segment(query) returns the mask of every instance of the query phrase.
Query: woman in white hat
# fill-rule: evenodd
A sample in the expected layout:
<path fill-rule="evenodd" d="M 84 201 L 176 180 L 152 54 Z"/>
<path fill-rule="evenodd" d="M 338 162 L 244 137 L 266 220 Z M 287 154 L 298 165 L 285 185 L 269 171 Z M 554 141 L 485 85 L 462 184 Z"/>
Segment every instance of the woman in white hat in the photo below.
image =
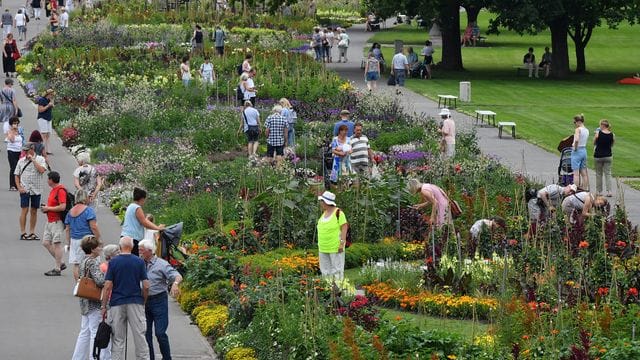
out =
<path fill-rule="evenodd" d="M 421 209 L 431 204 L 431 208 L 430 223 L 439 227 L 445 225 L 448 217 L 449 209 L 449 200 L 448 196 L 441 188 L 434 184 L 422 183 L 416 179 L 411 179 L 408 183 L 408 189 L 412 194 L 419 193 L 422 202 L 412 206 L 415 209 Z"/>
<path fill-rule="evenodd" d="M 346 216 L 343 211 L 337 207 L 335 202 L 336 196 L 331 192 L 325 191 L 318 199 L 322 208 L 323 212 L 317 223 L 317 229 L 319 253 L 319 265 L 322 276 L 340 279 L 344 278 L 345 250 L 347 236 L 348 224 Z"/>

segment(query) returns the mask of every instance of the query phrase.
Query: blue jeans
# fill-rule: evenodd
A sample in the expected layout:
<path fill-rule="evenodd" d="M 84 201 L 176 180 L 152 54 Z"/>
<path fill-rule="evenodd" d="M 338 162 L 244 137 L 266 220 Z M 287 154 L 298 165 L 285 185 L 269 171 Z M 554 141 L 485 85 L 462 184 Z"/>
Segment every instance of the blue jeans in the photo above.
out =
<path fill-rule="evenodd" d="M 159 345 L 163 360 L 171 360 L 171 356 L 169 340 L 166 331 L 168 327 L 169 320 L 168 315 L 168 296 L 166 292 L 158 295 L 149 296 L 145 308 L 146 322 L 147 324 L 145 337 L 149 347 L 149 351 L 150 359 L 154 360 L 153 337 L 153 326 L 155 322 L 155 335 Z"/>
<path fill-rule="evenodd" d="M 294 124 L 290 123 L 288 129 L 287 136 L 288 146 L 291 147 L 295 147 L 295 133 Z"/>
<path fill-rule="evenodd" d="M 323 57 L 323 50 L 322 46 L 316 46 L 315 48 L 314 46 L 315 56 L 315 60 L 318 61 L 322 61 Z"/>
<path fill-rule="evenodd" d="M 396 84 L 399 86 L 404 86 L 405 82 L 405 78 L 406 74 L 405 69 L 394 69 L 395 78 L 396 80 Z"/>

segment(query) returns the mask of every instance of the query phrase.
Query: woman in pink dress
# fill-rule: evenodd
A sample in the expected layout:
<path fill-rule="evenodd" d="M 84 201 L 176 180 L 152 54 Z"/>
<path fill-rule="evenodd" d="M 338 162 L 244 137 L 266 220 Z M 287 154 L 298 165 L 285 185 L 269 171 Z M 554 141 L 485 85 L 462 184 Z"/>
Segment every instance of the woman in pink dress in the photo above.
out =
<path fill-rule="evenodd" d="M 422 183 L 415 179 L 410 179 L 408 185 L 409 191 L 414 194 L 419 192 L 422 202 L 412 206 L 415 209 L 420 209 L 430 204 L 431 204 L 431 223 L 439 227 L 440 227 L 446 224 L 449 204 L 449 200 L 447 195 L 439 186 L 432 184 Z"/>

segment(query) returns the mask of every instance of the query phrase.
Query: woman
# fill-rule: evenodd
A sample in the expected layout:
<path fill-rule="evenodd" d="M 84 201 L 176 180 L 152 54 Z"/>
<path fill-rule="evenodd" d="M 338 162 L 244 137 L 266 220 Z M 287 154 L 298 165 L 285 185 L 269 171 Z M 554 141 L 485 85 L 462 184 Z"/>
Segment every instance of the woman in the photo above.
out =
<path fill-rule="evenodd" d="M 197 54 L 202 54 L 204 47 L 203 39 L 204 39 L 203 33 L 202 29 L 200 25 L 196 25 L 195 28 L 191 41 L 192 41 L 192 51 L 194 55 Z"/>
<path fill-rule="evenodd" d="M 118 255 L 120 251 L 118 245 L 112 244 L 110 244 L 103 247 L 103 253 L 104 259 L 105 261 L 100 264 L 100 269 L 102 273 L 106 274 L 106 273 L 108 269 L 108 265 L 111 259 Z"/>
<path fill-rule="evenodd" d="M 32 0 L 31 3 L 31 8 L 32 6 L 34 16 L 36 20 L 40 20 L 41 12 L 41 0 Z"/>
<path fill-rule="evenodd" d="M 136 256 L 139 256 L 138 247 L 138 242 L 144 238 L 144 234 L 145 228 L 159 231 L 164 230 L 165 226 L 163 224 L 157 225 L 147 219 L 142 208 L 142 207 L 146 201 L 147 194 L 145 190 L 138 188 L 134 188 L 133 193 L 133 202 L 129 204 L 125 212 L 121 235 L 121 237 L 131 237 L 134 241 L 134 246 L 131 253 Z"/>
<path fill-rule="evenodd" d="M 315 56 L 315 60 L 321 63 L 322 59 L 323 50 L 322 47 L 322 39 L 323 35 L 320 31 L 320 27 L 314 27 L 314 33 L 312 34 L 311 41 L 311 45 L 314 50 Z"/>
<path fill-rule="evenodd" d="M 585 217 L 594 215 L 596 209 L 601 210 L 606 215 L 609 211 L 608 201 L 602 196 L 596 196 L 587 191 L 582 191 L 565 197 L 562 203 L 562 209 L 567 218 L 570 223 L 574 223 L 577 219 L 574 215 Z"/>
<path fill-rule="evenodd" d="M 90 164 L 90 156 L 88 152 L 84 152 L 77 155 L 78 166 L 73 173 L 75 188 L 84 190 L 88 194 L 87 205 L 95 208 L 97 196 L 102 187 L 103 181 L 102 177 L 98 175 L 95 167 Z"/>
<path fill-rule="evenodd" d="M 295 123 L 297 119 L 297 114 L 288 99 L 284 98 L 280 98 L 279 103 L 283 109 L 281 115 L 287 119 L 288 124 L 288 128 L 287 139 L 288 143 L 287 146 L 291 147 L 295 147 L 296 144 L 295 139 Z"/>
<path fill-rule="evenodd" d="M 93 208 L 87 206 L 88 194 L 83 190 L 77 190 L 75 193 L 75 204 L 68 213 L 64 221 L 66 234 L 66 240 L 68 247 L 70 244 L 69 257 L 69 264 L 73 264 L 73 272 L 75 281 L 79 279 L 79 266 L 84 256 L 81 246 L 81 241 L 86 235 L 91 235 L 100 240 L 100 232 L 97 223 L 96 213 Z"/>
<path fill-rule="evenodd" d="M 48 167 L 48 154 L 45 147 L 44 142 L 44 140 L 41 133 L 37 130 L 33 130 L 30 136 L 28 141 L 34 143 L 35 145 L 35 149 L 36 155 L 38 155 L 44 157 Z"/>
<path fill-rule="evenodd" d="M 13 37 L 13 34 L 9 33 L 6 37 L 3 43 L 3 69 L 7 78 L 11 77 L 11 76 L 16 74 L 15 59 L 15 53 L 18 53 L 17 43 Z"/>
<path fill-rule="evenodd" d="M 414 51 L 413 47 L 409 47 L 407 55 L 406 55 L 408 63 L 409 63 L 409 67 L 411 71 L 415 71 L 418 66 L 420 65 L 418 56 Z"/>
<path fill-rule="evenodd" d="M 3 123 L 3 129 L 6 122 L 7 124 L 11 117 L 17 116 L 17 105 L 15 92 L 13 88 L 13 83 L 14 83 L 12 79 L 5 79 L 5 85 L 0 92 L 0 113 L 1 119 Z"/>
<path fill-rule="evenodd" d="M 599 122 L 600 127 L 596 131 L 593 143 L 594 143 L 595 147 L 594 155 L 596 175 L 596 187 L 597 195 L 601 195 L 603 190 L 602 181 L 602 177 L 604 176 L 607 197 L 611 197 L 611 176 L 612 154 L 612 147 L 615 141 L 615 135 L 611 132 L 609 122 L 605 118 Z"/>
<path fill-rule="evenodd" d="M 322 276 L 327 277 L 332 277 L 336 279 L 342 280 L 344 276 L 345 249 L 348 229 L 348 224 L 345 213 L 338 208 L 335 203 L 336 195 L 326 190 L 322 195 L 318 197 L 323 212 L 317 223 L 317 232 L 319 252 L 319 265 Z"/>
<path fill-rule="evenodd" d="M 338 63 L 339 63 L 344 59 L 345 64 L 348 60 L 347 59 L 347 52 L 349 45 L 350 41 L 349 37 L 346 33 L 346 29 L 340 29 L 339 41 L 338 44 L 339 52 L 339 56 Z"/>
<path fill-rule="evenodd" d="M 102 319 L 100 310 L 101 306 L 101 302 L 80 298 L 81 322 L 81 327 L 76 342 L 72 360 L 83 360 L 90 359 L 98 326 Z M 80 264 L 80 273 L 84 277 L 91 278 L 99 288 L 102 288 L 105 282 L 105 275 L 100 269 L 100 264 L 99 257 L 102 252 L 102 244 L 94 235 L 86 235 L 80 242 L 80 247 L 85 255 Z M 100 352 L 100 359 L 110 359 L 110 349 L 108 347 Z"/>
<path fill-rule="evenodd" d="M 380 67 L 380 74 L 384 73 L 384 68 L 385 60 L 383 54 L 381 50 L 381 45 L 377 42 L 372 45 L 371 51 L 376 59 L 378 60 Z"/>
<path fill-rule="evenodd" d="M 213 85 L 215 80 L 216 80 L 216 76 L 213 65 L 210 61 L 210 56 L 205 56 L 203 65 L 202 63 L 198 71 L 201 77 L 202 85 L 205 87 Z"/>
<path fill-rule="evenodd" d="M 333 164 L 330 176 L 330 181 L 335 184 L 337 184 L 339 177 L 344 174 L 351 174 L 351 169 L 349 156 L 351 152 L 351 147 L 349 144 L 349 137 L 347 137 L 348 127 L 344 124 L 339 126 L 337 136 L 333 138 L 331 146 L 333 157 Z"/>
<path fill-rule="evenodd" d="M 586 164 L 587 153 L 586 152 L 586 146 L 589 135 L 589 130 L 584 125 L 584 115 L 580 114 L 573 117 L 575 127 L 573 149 L 571 156 L 571 164 L 573 172 L 573 182 L 581 189 L 589 191 L 589 182 Z"/>
<path fill-rule="evenodd" d="M 14 173 L 21 153 L 21 149 L 23 144 L 23 137 L 20 133 L 19 125 L 20 121 L 18 117 L 12 117 L 9 122 L 10 127 L 6 135 L 7 151 L 8 158 L 10 170 L 9 175 L 10 191 L 17 191 Z"/>
<path fill-rule="evenodd" d="M 424 64 L 426 68 L 427 74 L 427 78 L 430 79 L 431 77 L 431 70 L 430 66 L 433 62 L 433 55 L 435 51 L 433 48 L 432 43 L 431 41 L 425 41 L 425 46 L 422 50 L 422 54 L 424 57 Z"/>
<path fill-rule="evenodd" d="M 190 67 L 189 62 L 189 58 L 188 56 L 184 56 L 181 63 L 180 68 L 181 78 L 184 86 L 188 88 L 191 78 Z"/>
<path fill-rule="evenodd" d="M 260 124 L 260 113 L 254 108 L 249 100 L 245 100 L 244 103 L 244 107 L 241 121 L 241 125 L 238 133 L 242 130 L 246 135 L 248 144 L 247 147 L 248 155 L 249 159 L 257 159 L 257 150 L 259 146 Z"/>
<path fill-rule="evenodd" d="M 51 15 L 49 19 L 51 33 L 55 36 L 58 35 L 59 27 L 59 19 L 57 10 L 51 10 Z M 52 3 L 55 2 L 54 0 Z"/>
<path fill-rule="evenodd" d="M 449 199 L 446 193 L 439 187 L 432 184 L 422 183 L 415 179 L 411 179 L 408 184 L 409 191 L 414 194 L 419 192 L 422 202 L 413 206 L 414 209 L 420 209 L 430 204 L 431 204 L 431 208 L 430 223 L 440 227 L 446 224 L 447 215 L 449 211 Z"/>
<path fill-rule="evenodd" d="M 380 77 L 380 63 L 378 59 L 374 56 L 373 52 L 369 52 L 367 60 L 365 66 L 365 76 L 367 84 L 367 87 L 370 92 L 377 89 L 377 81 Z"/>

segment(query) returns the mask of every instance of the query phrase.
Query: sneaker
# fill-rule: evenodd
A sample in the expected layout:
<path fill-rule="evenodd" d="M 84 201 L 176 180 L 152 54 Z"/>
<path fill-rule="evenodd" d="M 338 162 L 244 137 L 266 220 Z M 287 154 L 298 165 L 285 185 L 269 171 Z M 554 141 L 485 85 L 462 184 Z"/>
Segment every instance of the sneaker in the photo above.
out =
<path fill-rule="evenodd" d="M 49 271 L 44 273 L 45 276 L 61 276 L 61 271 L 56 269 L 53 269 Z"/>
<path fill-rule="evenodd" d="M 66 269 L 67 267 L 68 266 L 64 263 L 62 263 L 60 267 L 60 271 L 62 271 Z"/>

